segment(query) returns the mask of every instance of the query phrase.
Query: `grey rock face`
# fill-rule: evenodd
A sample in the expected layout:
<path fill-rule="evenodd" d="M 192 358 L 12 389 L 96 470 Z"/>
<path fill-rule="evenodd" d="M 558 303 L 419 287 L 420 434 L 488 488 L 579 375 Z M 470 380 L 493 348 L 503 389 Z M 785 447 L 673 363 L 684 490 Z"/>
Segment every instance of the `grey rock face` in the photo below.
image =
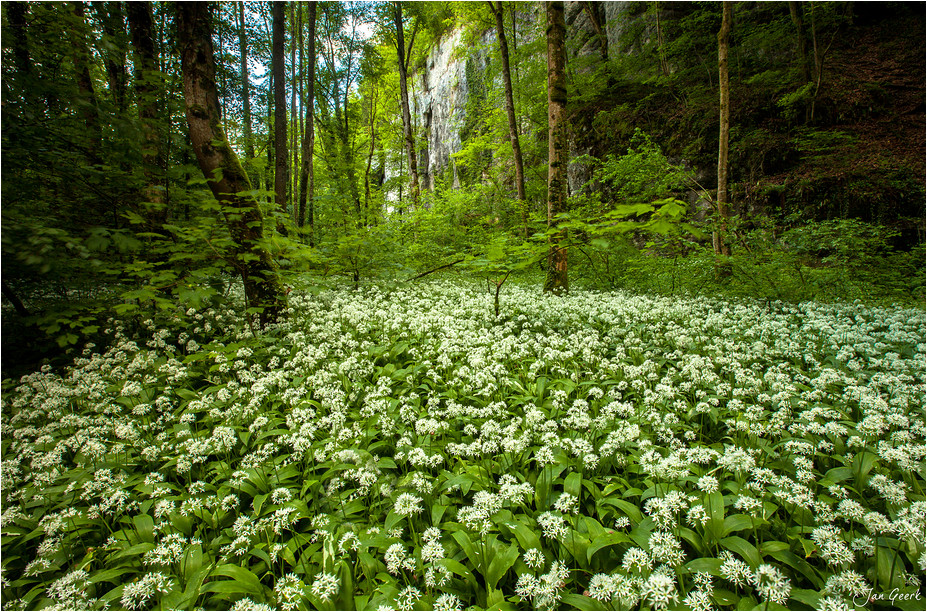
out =
<path fill-rule="evenodd" d="M 454 188 L 460 185 L 452 155 L 463 148 L 461 129 L 464 124 L 468 97 L 473 86 L 467 79 L 467 63 L 476 68 L 477 77 L 482 79 L 497 44 L 495 30 L 491 28 L 483 33 L 476 42 L 465 46 L 461 30 L 455 30 L 445 35 L 429 53 L 424 69 L 417 72 L 412 78 L 411 107 L 418 145 L 418 162 L 422 189 L 434 189 L 436 177 L 451 167 Z M 627 52 L 621 46 L 622 37 L 638 21 L 648 19 L 645 2 L 591 2 L 600 20 L 604 20 L 609 53 Z M 566 2 L 565 12 L 568 25 L 568 45 L 572 41 L 573 56 L 601 55 L 601 41 L 582 2 Z M 543 4 L 537 2 L 534 10 L 522 15 L 518 28 L 522 37 L 538 33 L 543 36 L 545 14 Z M 572 163 L 568 174 L 569 190 L 574 193 L 590 178 L 585 168 Z M 588 147 L 581 149 L 571 144 L 571 156 L 593 153 Z M 398 175 L 398 169 L 387 169 L 388 176 Z"/>

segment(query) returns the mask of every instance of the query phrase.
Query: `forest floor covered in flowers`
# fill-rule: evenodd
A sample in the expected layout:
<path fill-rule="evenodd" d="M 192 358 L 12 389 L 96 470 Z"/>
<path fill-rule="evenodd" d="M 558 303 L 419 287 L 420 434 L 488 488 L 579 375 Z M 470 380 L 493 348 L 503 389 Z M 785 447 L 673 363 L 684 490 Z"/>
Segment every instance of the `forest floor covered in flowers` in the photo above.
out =
<path fill-rule="evenodd" d="M 287 320 L 256 336 L 232 309 L 190 310 L 162 323 L 112 324 L 110 348 L 100 354 L 90 345 L 67 372 L 43 371 L 4 384 L 2 416 L 2 608 L 7 609 L 710 609 L 924 609 L 925 540 L 925 312 L 849 305 L 744 303 L 587 292 L 545 297 L 537 286 L 505 288 L 500 317 L 493 316 L 492 296 L 459 284 L 437 282 L 399 290 L 292 292 Z"/>

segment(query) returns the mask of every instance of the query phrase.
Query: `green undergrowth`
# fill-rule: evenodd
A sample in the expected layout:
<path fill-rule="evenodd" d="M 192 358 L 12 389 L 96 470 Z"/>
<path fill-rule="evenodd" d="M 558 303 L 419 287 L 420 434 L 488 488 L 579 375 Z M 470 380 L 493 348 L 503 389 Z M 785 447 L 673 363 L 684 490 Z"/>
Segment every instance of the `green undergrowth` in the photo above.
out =
<path fill-rule="evenodd" d="M 90 345 L 62 375 L 47 370 L 3 383 L 2 602 L 4 609 L 807 609 L 880 609 L 889 605 L 922 610 L 925 562 L 924 441 L 924 318 L 921 310 L 812 303 L 740 303 L 702 298 L 645 297 L 621 292 L 576 291 L 561 298 L 542 295 L 536 286 L 507 285 L 497 317 L 491 292 L 445 281 L 402 288 L 291 292 L 287 319 L 256 337 L 232 309 L 192 309 L 145 322 L 132 336 L 115 320 L 102 330 L 112 341 L 105 353 Z"/>

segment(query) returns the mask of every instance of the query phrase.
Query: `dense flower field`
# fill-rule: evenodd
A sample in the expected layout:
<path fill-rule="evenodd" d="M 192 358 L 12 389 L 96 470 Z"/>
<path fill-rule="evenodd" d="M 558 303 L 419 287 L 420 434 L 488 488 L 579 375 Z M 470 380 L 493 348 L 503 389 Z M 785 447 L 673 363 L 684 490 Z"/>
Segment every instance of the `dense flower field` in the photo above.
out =
<path fill-rule="evenodd" d="M 505 289 L 501 317 L 492 316 L 492 297 L 457 285 L 436 283 L 399 291 L 330 291 L 309 297 L 291 294 L 289 320 L 257 338 L 232 311 L 178 312 L 169 327 L 148 322 L 133 336 L 114 322 L 112 348 L 100 355 L 89 346 L 66 375 L 38 372 L 4 388 L 2 423 L 2 605 L 4 609 L 592 609 L 923 609 L 925 561 L 925 328 L 923 311 L 826 305 L 739 304 L 699 299 L 660 299 L 617 293 L 575 293 L 564 298 L 544 297 L 536 287 Z"/>

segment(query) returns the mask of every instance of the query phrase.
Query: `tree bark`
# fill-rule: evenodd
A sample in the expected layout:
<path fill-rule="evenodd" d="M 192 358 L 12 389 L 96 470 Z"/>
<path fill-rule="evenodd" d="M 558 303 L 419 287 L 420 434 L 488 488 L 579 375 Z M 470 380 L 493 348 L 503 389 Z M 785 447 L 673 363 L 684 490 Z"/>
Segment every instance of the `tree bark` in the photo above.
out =
<path fill-rule="evenodd" d="M 300 197 L 298 211 L 298 227 L 305 227 L 308 213 L 309 241 L 310 246 L 314 246 L 314 178 L 313 153 L 315 140 L 314 123 L 315 79 L 316 49 L 315 45 L 316 31 L 316 5 L 313 1 L 307 5 L 308 14 L 307 19 L 309 48 L 308 49 L 308 72 L 306 84 L 305 115 L 305 130 L 302 145 L 302 162 L 300 178 Z"/>
<path fill-rule="evenodd" d="M 250 160 L 254 159 L 255 155 L 254 141 L 251 120 L 250 86 L 247 53 L 247 39 L 244 12 L 244 1 L 238 3 L 239 38 L 240 56 L 241 60 L 240 67 L 242 83 L 243 126 L 245 145 L 245 167 L 249 165 Z"/>
<path fill-rule="evenodd" d="M 394 2 L 394 9 L 393 13 L 397 37 L 397 49 L 399 72 L 401 106 L 405 143 L 408 159 L 411 182 L 412 207 L 417 209 L 420 189 L 414 138 L 412 128 L 407 82 L 407 62 L 404 38 L 404 30 L 402 14 L 402 7 L 400 2 Z M 411 47 L 408 55 L 411 55 Z"/>
<path fill-rule="evenodd" d="M 215 64 L 212 41 L 211 4 L 203 2 L 178 2 L 177 7 L 177 27 L 184 87 L 185 107 L 191 142 L 199 164 L 216 199 L 220 202 L 234 245 L 231 255 L 231 262 L 242 277 L 247 303 L 250 308 L 260 308 L 260 322 L 262 326 L 275 320 L 285 309 L 285 294 L 270 255 L 263 245 L 263 220 L 258 202 L 252 195 L 249 180 L 227 139 L 220 120 L 221 109 L 215 79 Z"/>
<path fill-rule="evenodd" d="M 286 83 L 284 60 L 285 19 L 285 2 L 273 2 L 272 7 L 272 64 L 274 100 L 274 160 L 275 164 L 274 177 L 274 190 L 277 209 L 285 212 L 287 205 L 288 161 L 287 144 Z"/>
<path fill-rule="evenodd" d="M 72 31 L 72 40 L 74 47 L 74 66 L 76 74 L 77 85 L 82 97 L 78 104 L 82 116 L 90 133 L 90 145 L 88 149 L 88 159 L 93 166 L 101 163 L 100 152 L 102 137 L 97 100 L 90 73 L 90 54 L 85 33 L 86 25 L 84 6 L 83 2 L 76 1 L 71 3 L 74 14 L 78 22 L 78 27 Z"/>
<path fill-rule="evenodd" d="M 109 43 L 102 54 L 104 58 L 109 86 L 115 105 L 120 113 L 126 110 L 127 102 L 126 96 L 128 75 L 126 68 L 125 35 L 125 23 L 120 2 L 94 2 L 92 4 L 102 25 L 103 32 Z"/>
<path fill-rule="evenodd" d="M 146 187 L 142 190 L 140 207 L 149 224 L 149 231 L 159 231 L 167 219 L 161 169 L 163 159 L 158 121 L 159 107 L 163 91 L 158 70 L 158 61 L 153 38 L 154 23 L 151 4 L 146 2 L 129 2 L 126 7 L 134 52 L 136 101 L 143 135 L 142 152 L 143 169 L 146 179 Z"/>
<path fill-rule="evenodd" d="M 729 111 L 730 113 L 729 86 L 728 55 L 732 16 L 732 3 L 724 2 L 721 28 L 717 36 L 718 41 L 720 111 L 719 145 L 717 174 L 718 178 L 717 198 L 718 228 L 713 235 L 713 245 L 715 254 L 730 256 L 730 247 L 726 240 L 727 224 L 730 215 L 728 207 L 729 200 L 728 185 Z"/>
<path fill-rule="evenodd" d="M 8 20 L 11 27 L 12 39 L 10 42 L 14 63 L 18 71 L 22 76 L 31 73 L 31 63 L 28 45 L 27 30 L 27 14 L 29 7 L 27 2 L 11 2 L 6 6 L 8 7 L 7 14 Z"/>
<path fill-rule="evenodd" d="M 515 112 L 508 46 L 503 19 L 503 8 L 501 0 L 496 3 L 490 0 L 488 3 L 495 18 L 498 42 L 499 42 L 505 94 L 505 106 L 508 120 L 509 134 L 514 157 L 516 190 L 517 198 L 522 204 L 525 200 L 525 187 L 522 155 L 520 146 L 518 125 Z M 523 208 L 523 214 L 527 216 L 527 208 Z M 526 217 L 524 221 L 527 226 Z"/>
<path fill-rule="evenodd" d="M 566 33 L 563 1 L 548 1 L 546 3 L 547 26 L 548 92 L 549 150 L 548 189 L 548 228 L 554 228 L 557 224 L 556 216 L 565 211 L 567 194 L 566 175 L 568 156 L 565 109 L 567 101 L 566 79 L 565 42 Z M 550 246 L 544 291 L 559 294 L 568 292 L 568 256 L 563 243 L 565 236 L 562 231 L 557 231 L 549 238 Z"/>
<path fill-rule="evenodd" d="M 807 46 L 803 21 L 802 8 L 801 3 L 794 0 L 788 2 L 792 22 L 796 26 L 797 40 L 797 47 L 802 75 L 803 81 L 807 83 L 811 81 L 812 77 L 808 60 Z"/>
<path fill-rule="evenodd" d="M 364 179 L 365 190 L 364 201 L 364 217 L 363 222 L 366 223 L 370 208 L 370 177 L 372 165 L 372 161 L 377 137 L 375 127 L 376 110 L 377 106 L 377 87 L 375 82 L 372 81 L 370 97 L 369 137 L 370 141 Z"/>
<path fill-rule="evenodd" d="M 288 17 L 291 31 L 290 42 L 290 77 L 289 81 L 291 86 L 290 92 L 289 133 L 288 139 L 289 145 L 289 153 L 287 169 L 288 200 L 286 206 L 287 213 L 292 213 L 291 219 L 297 217 L 296 206 L 298 174 L 289 170 L 293 168 L 299 168 L 299 136 L 297 128 L 297 106 L 296 102 L 297 90 L 296 60 L 297 24 L 295 17 L 295 4 L 288 2 L 289 13 Z"/>
<path fill-rule="evenodd" d="M 582 7 L 586 12 L 600 42 L 600 52 L 603 61 L 608 61 L 608 38 L 604 26 L 603 20 L 600 16 L 598 8 L 601 4 L 600 2 L 582 1 Z"/>

